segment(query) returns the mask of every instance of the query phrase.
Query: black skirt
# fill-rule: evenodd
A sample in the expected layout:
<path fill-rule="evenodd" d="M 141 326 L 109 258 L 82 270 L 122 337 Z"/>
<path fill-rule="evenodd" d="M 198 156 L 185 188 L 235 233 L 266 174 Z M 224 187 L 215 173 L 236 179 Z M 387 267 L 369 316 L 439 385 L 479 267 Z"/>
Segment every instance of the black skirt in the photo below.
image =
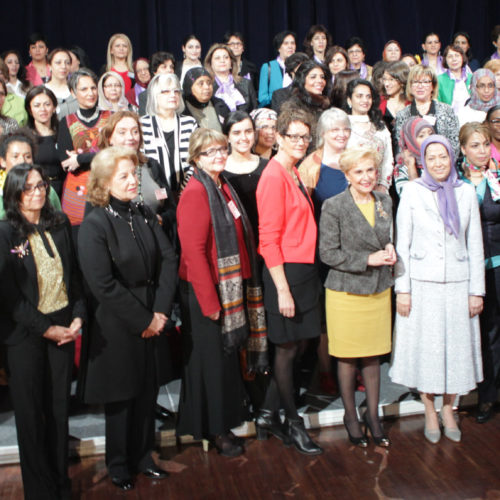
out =
<path fill-rule="evenodd" d="M 295 317 L 286 319 L 279 311 L 277 291 L 268 269 L 264 267 L 263 275 L 264 293 L 264 302 L 265 306 L 269 340 L 275 344 L 282 344 L 317 337 L 321 332 L 321 320 L 319 303 L 321 288 L 317 267 L 315 264 L 294 263 L 284 263 L 284 270 L 295 305 Z"/>
<path fill-rule="evenodd" d="M 241 374 L 238 352 L 224 355 L 220 322 L 211 320 L 203 315 L 191 284 L 180 280 L 180 291 L 182 315 L 183 359 L 183 375 L 179 407 L 179 415 L 177 427 L 177 435 L 191 434 L 196 440 L 226 433 L 231 429 L 240 425 L 247 418 L 246 395 Z"/>

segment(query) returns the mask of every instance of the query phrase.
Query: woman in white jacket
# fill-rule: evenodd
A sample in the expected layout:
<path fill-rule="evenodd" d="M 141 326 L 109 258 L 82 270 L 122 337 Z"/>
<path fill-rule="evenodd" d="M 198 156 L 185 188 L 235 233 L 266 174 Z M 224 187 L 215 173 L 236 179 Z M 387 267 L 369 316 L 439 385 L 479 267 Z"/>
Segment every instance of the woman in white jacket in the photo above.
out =
<path fill-rule="evenodd" d="M 434 444 L 441 438 L 440 424 L 434 406 L 435 394 L 443 394 L 443 406 L 440 414 L 445 436 L 454 441 L 459 442 L 462 436 L 453 415 L 453 404 L 457 395 L 469 393 L 482 379 L 482 364 L 478 313 L 482 311 L 485 290 L 482 233 L 477 199 L 473 187 L 459 180 L 454 166 L 453 149 L 444 136 L 430 135 L 421 146 L 423 173 L 419 179 L 407 184 L 402 194 L 397 216 L 397 239 L 398 267 L 395 285 L 397 311 L 393 357 L 390 375 L 394 382 L 418 389 L 425 407 L 425 437 Z"/>

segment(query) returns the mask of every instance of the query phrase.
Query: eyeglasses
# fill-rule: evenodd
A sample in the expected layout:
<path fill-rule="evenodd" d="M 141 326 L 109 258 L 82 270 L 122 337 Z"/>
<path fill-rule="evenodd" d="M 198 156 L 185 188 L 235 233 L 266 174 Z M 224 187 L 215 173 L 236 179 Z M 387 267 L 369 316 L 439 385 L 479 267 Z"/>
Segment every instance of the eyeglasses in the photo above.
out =
<path fill-rule="evenodd" d="M 491 83 L 486 84 L 482 83 L 480 83 L 476 85 L 476 88 L 481 90 L 486 89 L 491 89 L 495 88 L 495 84 Z"/>
<path fill-rule="evenodd" d="M 296 144 L 301 140 L 306 144 L 308 144 L 312 141 L 312 137 L 309 135 L 288 134 L 287 134 L 283 134 L 289 139 L 291 143 Z"/>
<path fill-rule="evenodd" d="M 29 184 L 24 186 L 23 188 L 23 192 L 28 195 L 33 195 L 36 190 L 38 190 L 41 192 L 47 191 L 46 190 L 48 186 L 48 182 L 42 181 L 37 184 L 33 186 L 29 185 Z"/>
<path fill-rule="evenodd" d="M 432 82 L 432 80 L 424 80 L 420 81 L 412 81 L 411 84 L 415 86 L 427 86 L 431 84 Z"/>
<path fill-rule="evenodd" d="M 200 156 L 204 156 L 210 158 L 214 158 L 218 153 L 222 155 L 223 156 L 227 155 L 228 151 L 228 147 L 221 147 L 217 148 L 213 148 L 206 150 L 208 151 L 200 152 Z"/>
<path fill-rule="evenodd" d="M 117 83 L 113 84 L 107 84 L 103 85 L 104 88 L 108 88 L 121 89 L 121 84 Z"/>

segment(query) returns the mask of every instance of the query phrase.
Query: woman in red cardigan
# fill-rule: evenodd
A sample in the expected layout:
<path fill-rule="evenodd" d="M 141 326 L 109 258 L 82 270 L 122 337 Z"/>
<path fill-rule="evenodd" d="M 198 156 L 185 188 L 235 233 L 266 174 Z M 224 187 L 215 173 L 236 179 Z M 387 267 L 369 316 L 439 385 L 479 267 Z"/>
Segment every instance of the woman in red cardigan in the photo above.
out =
<path fill-rule="evenodd" d="M 269 339 L 275 344 L 275 355 L 272 380 L 268 388 L 264 403 L 256 419 L 257 438 L 262 439 L 270 433 L 283 440 L 285 445 L 292 444 L 301 452 L 312 455 L 322 453 L 322 449 L 309 437 L 295 406 L 293 382 L 293 364 L 302 341 L 320 335 L 320 316 L 319 307 L 320 283 L 315 262 L 317 231 L 312 202 L 295 166 L 304 156 L 311 140 L 311 128 L 312 118 L 306 111 L 296 109 L 283 111 L 278 117 L 277 130 L 278 153 L 270 160 L 262 175 L 257 188 L 257 201 L 259 217 L 259 251 L 265 262 L 263 281 L 265 291 L 264 302 L 266 307 Z M 286 420 L 283 427 L 279 416 L 280 402 L 285 411 Z"/>

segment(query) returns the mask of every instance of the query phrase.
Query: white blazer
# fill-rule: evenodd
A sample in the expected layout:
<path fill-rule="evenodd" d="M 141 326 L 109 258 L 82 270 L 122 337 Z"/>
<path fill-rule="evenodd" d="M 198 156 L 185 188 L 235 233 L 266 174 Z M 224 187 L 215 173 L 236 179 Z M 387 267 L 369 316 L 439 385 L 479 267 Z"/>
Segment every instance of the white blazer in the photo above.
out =
<path fill-rule="evenodd" d="M 443 283 L 469 280 L 469 295 L 485 296 L 483 243 L 479 209 L 475 189 L 470 185 L 464 183 L 455 189 L 460 221 L 460 229 L 458 238 L 446 231 L 443 221 L 439 213 L 436 193 L 415 182 L 408 182 L 403 189 L 397 215 L 397 226 L 396 250 L 398 254 L 398 262 L 396 268 L 395 293 L 411 293 L 411 279 Z"/>

